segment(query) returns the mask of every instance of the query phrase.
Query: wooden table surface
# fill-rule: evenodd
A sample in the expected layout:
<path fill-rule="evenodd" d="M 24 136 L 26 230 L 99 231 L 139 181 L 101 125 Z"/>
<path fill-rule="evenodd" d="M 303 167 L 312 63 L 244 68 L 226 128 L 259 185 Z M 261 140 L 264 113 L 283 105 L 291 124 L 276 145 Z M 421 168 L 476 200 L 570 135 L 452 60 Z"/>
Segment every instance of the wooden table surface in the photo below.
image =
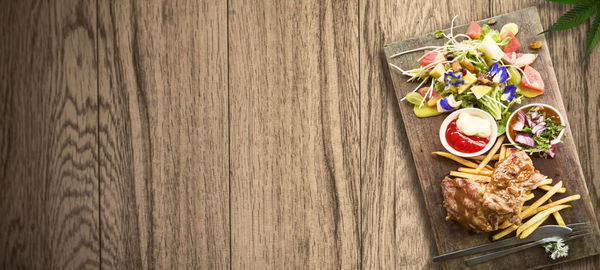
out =
<path fill-rule="evenodd" d="M 139 269 L 280 269 L 297 268 L 320 269 L 435 269 L 441 266 L 429 261 L 437 253 L 401 117 L 382 52 L 383 44 L 448 27 L 454 14 L 458 15 L 457 25 L 535 5 L 546 28 L 570 7 L 541 1 L 498 0 L 476 1 L 343 0 L 304 1 L 190 0 L 170 1 L 48 0 L 1 1 L 0 130 L 0 269 Z M 599 49 L 581 66 L 580 62 L 590 21 L 577 28 L 547 35 L 547 40 L 594 206 L 599 207 L 600 175 L 600 92 Z M 559 266 L 553 269 L 597 269 L 600 257 L 594 257 Z"/>

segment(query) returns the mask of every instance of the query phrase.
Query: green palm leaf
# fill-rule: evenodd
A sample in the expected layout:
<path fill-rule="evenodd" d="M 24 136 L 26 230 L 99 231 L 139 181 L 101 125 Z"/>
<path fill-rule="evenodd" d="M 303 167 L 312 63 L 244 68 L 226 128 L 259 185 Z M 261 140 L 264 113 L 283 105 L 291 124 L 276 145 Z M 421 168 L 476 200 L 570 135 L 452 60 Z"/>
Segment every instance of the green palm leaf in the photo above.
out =
<path fill-rule="evenodd" d="M 578 3 L 583 1 L 581 0 L 546 0 L 549 1 L 558 3 L 567 4 L 573 4 Z"/>
<path fill-rule="evenodd" d="M 597 5 L 591 2 L 585 2 L 580 4 L 579 4 L 564 14 L 548 29 L 541 33 L 544 33 L 552 31 L 565 30 L 576 26 L 586 21 L 589 17 L 595 13 L 597 9 Z"/>
<path fill-rule="evenodd" d="M 600 15 L 596 14 L 593 24 L 591 26 L 587 36 L 586 45 L 586 51 L 584 57 L 582 61 L 584 61 L 591 52 L 596 45 L 600 42 Z"/>

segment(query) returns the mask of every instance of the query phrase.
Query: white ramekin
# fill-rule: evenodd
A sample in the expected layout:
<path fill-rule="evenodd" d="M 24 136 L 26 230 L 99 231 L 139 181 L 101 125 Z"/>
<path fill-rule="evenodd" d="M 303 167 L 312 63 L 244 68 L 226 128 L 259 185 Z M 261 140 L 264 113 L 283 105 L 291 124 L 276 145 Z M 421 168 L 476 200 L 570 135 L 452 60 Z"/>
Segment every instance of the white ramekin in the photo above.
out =
<path fill-rule="evenodd" d="M 463 157 L 471 157 L 481 155 L 489 151 L 494 144 L 496 140 L 497 134 L 497 127 L 495 119 L 488 113 L 480 109 L 474 108 L 463 108 L 453 112 L 445 118 L 440 127 L 439 135 L 442 144 L 447 151 L 455 155 Z M 446 130 L 450 122 L 457 118 L 461 112 L 468 112 L 475 115 L 482 117 L 490 122 L 492 127 L 492 131 L 490 137 L 490 139 L 486 146 L 481 150 L 477 152 L 471 153 L 466 153 L 460 152 L 451 147 L 447 142 L 445 136 Z"/>
<path fill-rule="evenodd" d="M 515 144 L 514 138 L 511 137 L 509 133 L 509 123 L 511 122 L 512 118 L 516 116 L 518 111 L 519 111 L 525 108 L 528 108 L 536 106 L 540 106 L 551 109 L 553 111 L 559 116 L 560 120 L 560 125 L 566 125 L 564 121 L 564 117 L 563 116 L 556 108 L 552 106 L 547 104 L 537 103 L 531 103 L 533 104 L 528 104 L 520 107 L 513 112 L 508 119 L 506 126 L 506 136 L 512 145 L 513 144 L 517 149 L 522 149 L 516 142 Z M 561 139 L 566 129 L 563 129 L 557 138 Z"/>

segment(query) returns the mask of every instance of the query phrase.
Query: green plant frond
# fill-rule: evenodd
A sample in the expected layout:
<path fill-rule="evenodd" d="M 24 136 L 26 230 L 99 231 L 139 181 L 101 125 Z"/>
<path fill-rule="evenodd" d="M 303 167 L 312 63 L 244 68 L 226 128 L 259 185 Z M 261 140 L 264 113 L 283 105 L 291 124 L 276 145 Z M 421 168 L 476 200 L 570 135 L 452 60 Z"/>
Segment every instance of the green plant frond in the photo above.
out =
<path fill-rule="evenodd" d="M 582 2 L 584 0 L 547 0 L 547 1 L 559 3 L 566 4 L 574 4 Z"/>
<path fill-rule="evenodd" d="M 591 26 L 587 36 L 586 45 L 586 51 L 582 61 L 583 62 L 599 42 L 600 40 L 600 15 L 596 14 L 595 18 L 592 25 Z"/>
<path fill-rule="evenodd" d="M 598 6 L 592 2 L 585 2 L 577 5 L 567 12 L 560 17 L 550 28 L 540 33 L 544 33 L 552 31 L 565 30 L 579 25 L 584 22 L 597 11 Z"/>

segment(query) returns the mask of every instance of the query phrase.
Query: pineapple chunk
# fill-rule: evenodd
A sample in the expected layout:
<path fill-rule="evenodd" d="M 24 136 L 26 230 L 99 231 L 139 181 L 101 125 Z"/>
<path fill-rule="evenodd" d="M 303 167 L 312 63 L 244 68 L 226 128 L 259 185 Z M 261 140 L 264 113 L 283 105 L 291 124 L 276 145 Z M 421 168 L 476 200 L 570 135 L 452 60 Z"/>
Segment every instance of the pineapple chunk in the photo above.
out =
<path fill-rule="evenodd" d="M 460 85 L 458 89 L 458 93 L 461 94 L 467 90 L 471 85 L 477 81 L 477 78 L 472 74 L 468 70 L 464 76 L 462 76 L 462 80 L 464 80 L 464 83 Z"/>
<path fill-rule="evenodd" d="M 492 89 L 492 87 L 483 85 L 476 85 L 471 87 L 471 90 L 476 97 L 478 99 L 479 99 L 490 92 Z"/>
<path fill-rule="evenodd" d="M 442 98 L 444 98 L 440 95 L 436 95 L 438 96 L 435 96 L 428 101 L 427 100 L 427 105 L 430 107 L 436 107 L 437 101 L 441 99 Z"/>
<path fill-rule="evenodd" d="M 440 63 L 436 65 L 433 70 L 430 71 L 429 75 L 434 77 L 435 78 L 440 78 L 445 73 L 445 69 L 443 64 Z"/>
<path fill-rule="evenodd" d="M 483 40 L 479 46 L 479 49 L 484 53 L 484 57 L 490 62 L 497 62 L 503 58 L 505 54 L 502 50 L 497 44 L 491 37 L 490 35 L 487 35 Z"/>

